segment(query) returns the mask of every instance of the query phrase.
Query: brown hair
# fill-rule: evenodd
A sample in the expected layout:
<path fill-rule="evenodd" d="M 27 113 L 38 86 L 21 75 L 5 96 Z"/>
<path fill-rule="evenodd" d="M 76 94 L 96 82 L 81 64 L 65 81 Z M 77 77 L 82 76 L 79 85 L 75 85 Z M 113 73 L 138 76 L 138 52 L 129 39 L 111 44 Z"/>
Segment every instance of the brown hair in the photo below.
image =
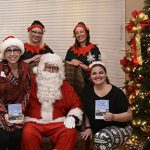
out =
<path fill-rule="evenodd" d="M 79 22 L 75 27 L 73 31 L 74 38 L 75 36 L 75 31 L 78 26 L 82 26 L 85 30 L 87 34 L 86 43 L 86 45 L 89 45 L 90 43 L 90 35 L 89 30 L 83 22 Z M 75 48 L 81 47 L 80 46 L 80 44 L 76 38 L 75 39 Z"/>
<path fill-rule="evenodd" d="M 95 67 L 99 66 L 102 67 L 106 74 L 107 74 L 107 72 L 106 67 L 101 64 L 94 64 L 90 69 L 90 73 L 91 75 L 91 70 Z M 107 84 L 111 83 L 110 82 L 108 77 L 107 75 L 106 80 Z"/>

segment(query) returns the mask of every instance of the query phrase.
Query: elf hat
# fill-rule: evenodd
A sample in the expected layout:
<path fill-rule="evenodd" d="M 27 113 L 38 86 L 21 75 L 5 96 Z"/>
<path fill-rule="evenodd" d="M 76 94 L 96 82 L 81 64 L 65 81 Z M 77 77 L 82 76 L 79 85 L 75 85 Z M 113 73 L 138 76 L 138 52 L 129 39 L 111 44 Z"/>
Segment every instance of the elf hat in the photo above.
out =
<path fill-rule="evenodd" d="M 89 32 L 89 28 L 87 28 L 87 26 L 83 23 L 85 22 L 80 22 L 75 26 L 74 31 L 75 33 L 75 30 L 77 27 L 81 27 L 85 29 L 85 30 Z"/>
<path fill-rule="evenodd" d="M 21 50 L 21 54 L 23 54 L 25 50 L 24 48 L 24 44 L 20 39 L 16 38 L 13 36 L 8 36 L 8 37 L 4 39 L 0 46 L 0 60 L 3 60 L 4 58 L 4 53 L 7 48 L 11 46 L 16 46 Z"/>
<path fill-rule="evenodd" d="M 34 20 L 30 27 L 27 28 L 28 32 L 32 29 L 36 27 L 40 28 L 43 32 L 45 32 L 45 28 L 43 24 L 39 21 L 38 20 Z"/>

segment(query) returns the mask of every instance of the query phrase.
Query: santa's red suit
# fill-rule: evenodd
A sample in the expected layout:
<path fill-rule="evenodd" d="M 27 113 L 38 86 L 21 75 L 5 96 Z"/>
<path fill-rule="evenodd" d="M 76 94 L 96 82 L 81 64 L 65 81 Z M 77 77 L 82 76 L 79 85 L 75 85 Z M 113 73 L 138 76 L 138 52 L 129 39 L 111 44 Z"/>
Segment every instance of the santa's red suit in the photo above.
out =
<path fill-rule="evenodd" d="M 57 144 L 55 148 L 58 150 L 73 150 L 73 149 L 78 137 L 77 132 L 75 128 L 66 128 L 64 125 L 64 120 L 65 120 L 67 116 L 71 116 L 72 115 L 78 118 L 78 123 L 81 123 L 82 117 L 82 111 L 81 109 L 82 105 L 80 99 L 74 91 L 67 81 L 64 80 L 63 83 L 61 87 L 62 98 L 55 101 L 51 103 L 49 102 L 39 102 L 38 98 L 37 97 L 37 90 L 36 77 L 34 74 L 31 79 L 31 95 L 29 101 L 29 105 L 25 119 L 25 123 L 23 131 L 22 142 L 22 150 L 40 150 L 40 144 L 43 138 L 44 137 L 48 137 Z"/>

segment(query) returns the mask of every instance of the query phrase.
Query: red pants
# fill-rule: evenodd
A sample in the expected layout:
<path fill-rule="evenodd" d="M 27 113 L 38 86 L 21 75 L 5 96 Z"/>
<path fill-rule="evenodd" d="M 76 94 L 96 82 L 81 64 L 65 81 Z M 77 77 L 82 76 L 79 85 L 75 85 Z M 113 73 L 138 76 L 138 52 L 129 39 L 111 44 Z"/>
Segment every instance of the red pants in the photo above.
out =
<path fill-rule="evenodd" d="M 24 126 L 22 136 L 22 150 L 40 150 L 40 145 L 42 141 L 43 137 L 49 137 L 52 141 L 56 143 L 56 147 L 54 147 L 58 150 L 73 150 L 75 145 L 77 141 L 78 135 L 76 129 L 70 129 L 66 128 L 62 122 L 60 123 L 41 124 L 31 122 L 26 122 Z"/>

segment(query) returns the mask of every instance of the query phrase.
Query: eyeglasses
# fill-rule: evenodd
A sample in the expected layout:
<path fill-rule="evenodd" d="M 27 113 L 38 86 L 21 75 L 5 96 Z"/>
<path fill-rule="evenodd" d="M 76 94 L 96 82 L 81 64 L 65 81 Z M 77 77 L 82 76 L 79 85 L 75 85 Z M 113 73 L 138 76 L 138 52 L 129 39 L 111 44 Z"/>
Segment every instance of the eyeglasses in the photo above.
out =
<path fill-rule="evenodd" d="M 7 49 L 4 51 L 6 52 L 4 53 L 9 55 L 13 53 L 14 54 L 18 54 L 22 51 L 19 49 Z"/>
<path fill-rule="evenodd" d="M 45 66 L 44 71 L 47 71 L 53 73 L 51 72 L 56 73 L 60 70 L 59 69 L 58 66 L 56 66 L 46 63 Z"/>
<path fill-rule="evenodd" d="M 41 36 L 42 35 L 44 34 L 41 32 L 39 32 L 31 30 L 32 34 L 36 35 L 37 34 Z"/>

